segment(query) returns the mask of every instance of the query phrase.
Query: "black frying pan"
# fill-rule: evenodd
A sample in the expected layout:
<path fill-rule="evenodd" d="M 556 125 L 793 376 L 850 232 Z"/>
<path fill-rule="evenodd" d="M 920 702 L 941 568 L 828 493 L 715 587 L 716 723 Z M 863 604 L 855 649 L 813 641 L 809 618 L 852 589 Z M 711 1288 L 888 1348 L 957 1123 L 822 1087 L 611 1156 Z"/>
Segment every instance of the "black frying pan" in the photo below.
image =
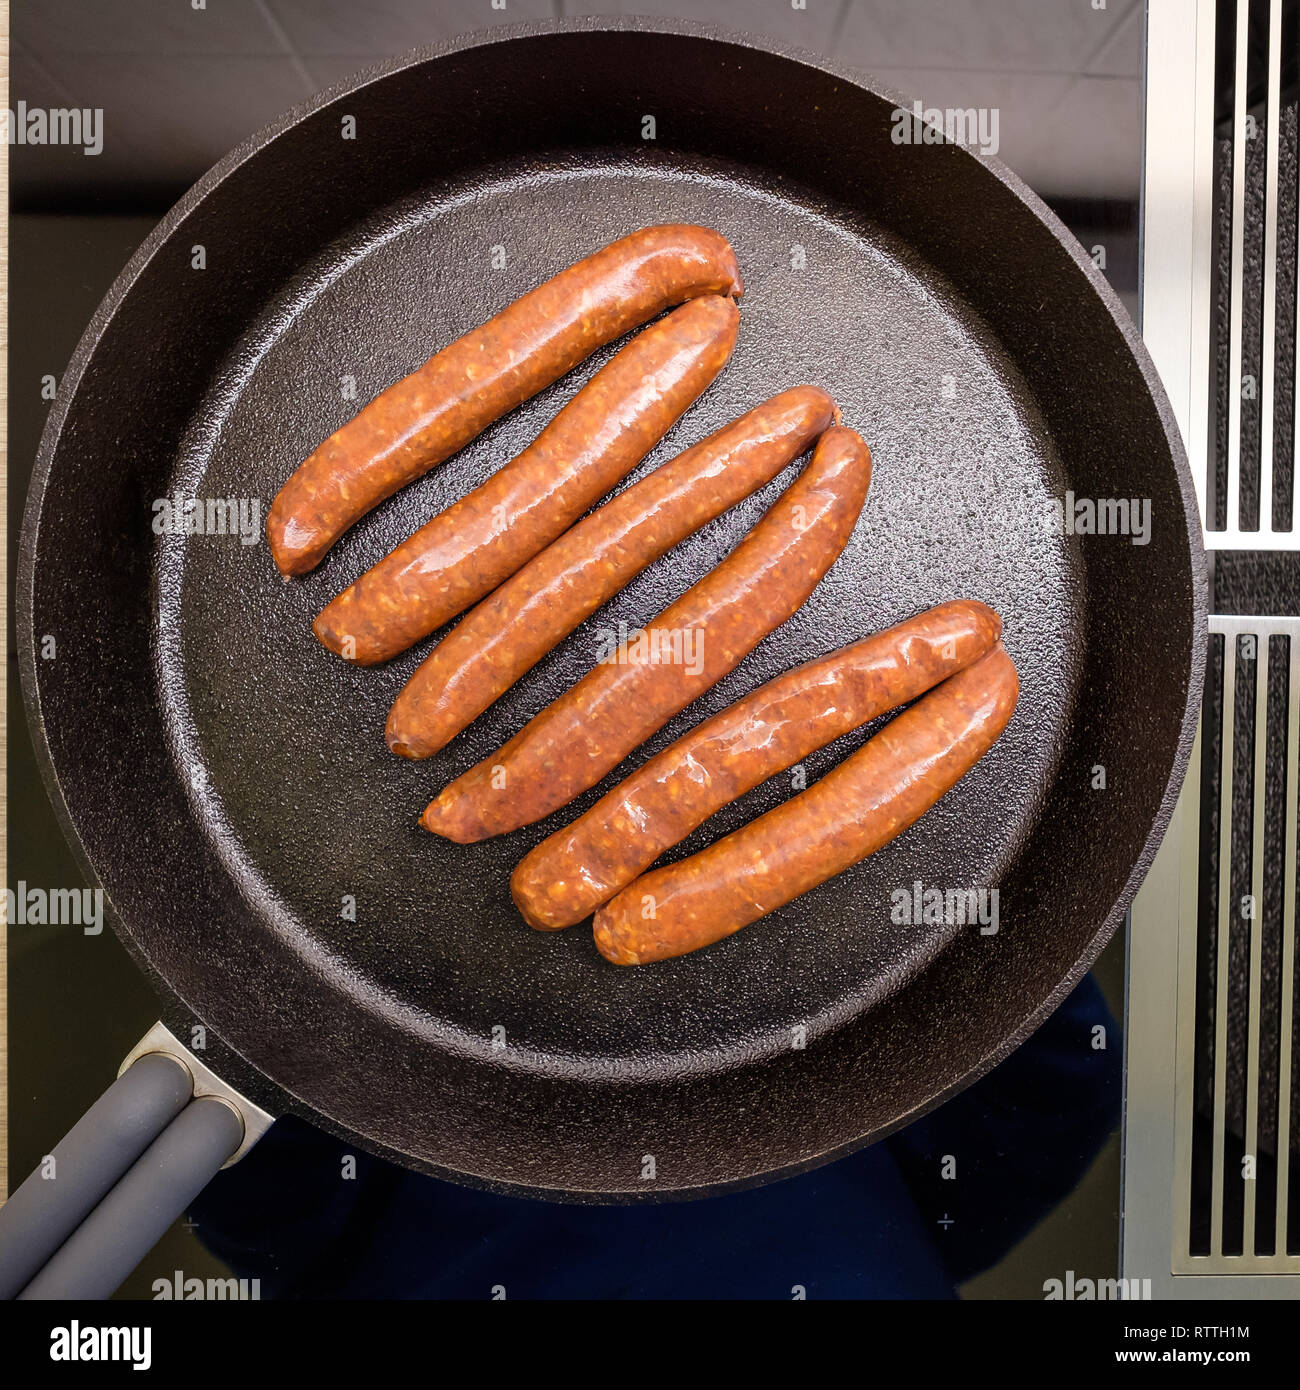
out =
<path fill-rule="evenodd" d="M 895 97 L 835 64 L 693 27 L 602 20 L 532 26 L 454 42 L 384 66 L 294 112 L 223 161 L 170 212 L 119 279 L 77 349 L 46 428 L 24 525 L 17 603 L 23 688 L 50 793 L 125 942 L 158 987 L 172 1025 L 208 1025 L 210 1063 L 269 1111 L 292 1110 L 403 1165 L 493 1188 L 573 1200 L 665 1198 L 751 1184 L 818 1165 L 899 1127 L 978 1077 L 1025 1038 L 1079 979 L 1121 919 L 1166 826 L 1188 755 L 1203 662 L 1205 591 L 1193 488 L 1166 399 L 1131 322 L 1068 232 L 1006 168 L 951 144 L 895 144 Z M 740 345 L 728 370 L 647 462 L 642 473 L 779 389 L 808 380 L 830 389 L 876 454 L 876 483 L 853 541 L 803 611 L 629 761 L 634 763 L 774 674 L 947 598 L 977 596 L 999 609 L 1023 686 L 1015 720 L 990 756 L 914 829 L 873 858 L 714 949 L 654 967 L 618 969 L 596 955 L 587 927 L 541 936 L 512 911 L 507 878 L 519 857 L 613 782 L 543 824 L 476 846 L 451 845 L 419 831 L 415 818 L 433 791 L 502 741 L 593 663 L 594 627 L 646 619 L 722 557 L 789 479 L 787 475 L 654 565 L 431 763 L 405 764 L 384 749 L 388 705 L 429 644 L 378 670 L 349 669 L 315 643 L 309 623 L 323 603 L 420 523 L 516 452 L 610 353 L 605 351 L 358 525 L 309 578 L 282 584 L 263 544 L 153 533 L 154 500 L 169 495 L 269 499 L 303 456 L 368 398 L 519 293 L 620 234 L 660 221 L 703 221 L 733 239 L 748 283 Z M 1000 889 L 1000 931 L 891 923 L 892 890 L 918 882 Z M 1065 495 L 1150 500 L 1151 540 L 1054 535 L 1041 524 L 1047 501 Z M 678 849 L 687 854 L 790 795 L 782 777 L 722 813 Z M 810 764 L 813 778 L 863 740 L 858 734 Z"/>

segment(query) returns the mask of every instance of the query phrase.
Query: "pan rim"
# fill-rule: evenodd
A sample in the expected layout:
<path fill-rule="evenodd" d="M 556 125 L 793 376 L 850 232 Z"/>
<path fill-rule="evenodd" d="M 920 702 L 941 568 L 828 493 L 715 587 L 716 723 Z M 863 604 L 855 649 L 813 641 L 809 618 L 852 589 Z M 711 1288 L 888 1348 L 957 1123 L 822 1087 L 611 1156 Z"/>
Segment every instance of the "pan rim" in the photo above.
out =
<path fill-rule="evenodd" d="M 24 508 L 14 598 L 21 691 L 38 767 L 62 831 L 89 883 L 103 886 L 78 832 L 45 736 L 35 653 L 34 596 L 40 518 L 65 421 L 103 334 L 150 262 L 190 215 L 232 172 L 308 117 L 376 81 L 433 60 L 518 40 L 590 33 L 658 34 L 717 43 L 797 63 L 901 106 L 911 102 L 857 67 L 775 40 L 690 21 L 617 16 L 527 22 L 464 34 L 366 67 L 294 107 L 238 145 L 208 171 L 167 212 L 120 272 L 88 323 L 63 375 L 61 391 L 45 423 Z M 1206 662 L 1208 591 L 1198 505 L 1187 457 L 1168 397 L 1136 327 L 1113 290 L 1052 210 L 1002 161 L 962 151 L 965 158 L 977 159 L 1055 238 L 1101 300 L 1138 369 L 1156 411 L 1174 466 L 1182 499 L 1192 575 L 1192 652 L 1182 718 L 1173 760 L 1151 827 L 1118 901 L 1063 979 L 1009 1034 L 950 1083 L 891 1124 L 804 1159 L 725 1182 L 645 1194 L 527 1187 L 449 1168 L 441 1171 L 454 1180 L 496 1190 L 581 1202 L 659 1200 L 700 1196 L 753 1186 L 811 1169 L 884 1137 L 931 1110 L 990 1070 L 1041 1025 L 1089 968 L 1117 928 L 1164 838 L 1189 762 Z M 215 1031 L 229 1050 L 255 1072 L 273 1093 L 295 1103 L 283 1106 L 325 1122 L 325 1127 L 399 1162 L 431 1172 L 435 1166 L 356 1134 L 261 1070 Z M 191 1006 L 153 964 L 104 891 L 113 928 L 164 1000 L 190 1012 Z"/>

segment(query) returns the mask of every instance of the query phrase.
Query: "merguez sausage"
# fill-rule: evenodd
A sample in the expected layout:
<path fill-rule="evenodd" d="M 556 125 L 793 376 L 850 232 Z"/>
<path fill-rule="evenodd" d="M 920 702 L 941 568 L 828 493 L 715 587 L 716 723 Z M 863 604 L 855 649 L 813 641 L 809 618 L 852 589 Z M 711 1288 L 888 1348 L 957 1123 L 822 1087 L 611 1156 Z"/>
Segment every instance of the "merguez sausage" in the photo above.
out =
<path fill-rule="evenodd" d="M 398 696 L 387 721 L 386 736 L 391 751 L 409 758 L 426 758 L 439 750 L 631 578 L 687 536 L 772 479 L 839 417 L 832 397 L 810 385 L 780 393 L 659 468 L 570 529 L 480 603 L 435 647 Z"/>
<path fill-rule="evenodd" d="M 813 787 L 699 853 L 639 877 L 594 916 L 593 932 L 598 950 L 615 965 L 636 965 L 675 957 L 716 942 L 773 911 L 875 852 L 919 819 L 984 755 L 1005 728 L 1016 703 L 1018 684 L 1014 665 L 1001 645 L 944 682 L 895 719 Z"/>
<path fill-rule="evenodd" d="M 837 425 L 823 434 L 808 465 L 728 558 L 656 617 L 648 627 L 538 714 L 502 748 L 456 779 L 426 809 L 420 821 L 426 829 L 459 842 L 472 842 L 537 821 L 592 786 L 670 718 L 729 672 L 769 633 L 798 610 L 847 543 L 867 493 L 871 471 L 870 453 L 858 434 Z"/>
<path fill-rule="evenodd" d="M 731 298 L 712 296 L 690 301 L 639 334 L 597 373 L 522 453 L 461 500 L 442 511 L 332 601 L 315 619 L 314 633 L 326 648 L 358 664 L 374 664 L 398 654 L 493 590 L 553 540 L 643 459 L 723 368 L 735 345 L 740 315 Z"/>
<path fill-rule="evenodd" d="M 274 562 L 284 575 L 309 572 L 347 529 L 379 503 L 463 447 L 497 419 L 562 376 L 599 348 L 682 302 L 704 295 L 742 295 L 743 284 L 732 248 L 721 234 L 704 226 L 668 225 L 646 228 L 609 245 L 521 297 L 482 326 L 462 336 L 382 393 L 311 453 L 284 485 L 267 513 L 267 534 Z"/>
<path fill-rule="evenodd" d="M 997 614 L 980 602 L 963 600 L 943 604 L 880 633 L 787 672 L 705 721 L 639 768 L 579 818 L 538 845 L 518 865 L 510 881 L 515 902 L 530 925 L 543 931 L 567 927 L 590 915 L 723 806 L 842 735 L 910 701 L 985 654 L 997 642 L 1002 627 Z"/>

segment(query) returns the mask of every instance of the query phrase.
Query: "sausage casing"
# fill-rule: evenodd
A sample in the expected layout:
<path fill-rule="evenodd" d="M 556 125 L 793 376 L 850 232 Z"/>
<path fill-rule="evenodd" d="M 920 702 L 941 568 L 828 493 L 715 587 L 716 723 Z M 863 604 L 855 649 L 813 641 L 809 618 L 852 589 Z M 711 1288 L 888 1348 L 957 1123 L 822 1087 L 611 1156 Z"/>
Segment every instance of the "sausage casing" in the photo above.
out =
<path fill-rule="evenodd" d="M 836 425 L 822 435 L 806 468 L 727 558 L 625 644 L 621 642 L 590 672 L 538 714 L 503 747 L 454 781 L 426 808 L 420 823 L 428 830 L 459 842 L 472 842 L 537 821 L 592 786 L 670 718 L 729 672 L 769 633 L 798 610 L 847 543 L 868 490 L 872 462 L 866 445 L 854 431 Z"/>
<path fill-rule="evenodd" d="M 742 295 L 743 285 L 733 250 L 721 233 L 699 226 L 665 225 L 646 228 L 611 244 L 550 279 L 427 360 L 422 366 L 384 391 L 313 451 L 286 482 L 267 513 L 267 535 L 274 561 L 283 575 L 302 574 L 313 568 L 344 531 L 382 501 L 456 452 L 501 416 L 561 377 L 599 348 L 677 304 L 703 295 Z"/>
<path fill-rule="evenodd" d="M 538 845 L 519 863 L 510 881 L 514 900 L 529 925 L 542 931 L 568 927 L 590 915 L 723 806 L 844 734 L 913 699 L 985 654 L 998 640 L 1002 626 L 997 614 L 978 601 L 959 600 L 938 606 L 868 638 L 786 672 L 696 727 L 635 771 L 574 822 Z"/>
<path fill-rule="evenodd" d="M 641 876 L 596 913 L 593 929 L 597 949 L 616 965 L 636 965 L 678 956 L 716 942 L 780 907 L 875 852 L 915 822 L 987 752 L 1010 720 L 1019 690 L 1015 668 L 1000 643 L 982 658 L 949 678 L 900 715 L 811 788 L 694 855 Z"/>
<path fill-rule="evenodd" d="M 400 692 L 387 721 L 386 736 L 391 751 L 410 758 L 428 757 L 444 746 L 578 625 L 650 563 L 719 514 L 772 479 L 839 417 L 830 395 L 811 385 L 780 393 L 659 468 L 571 528 L 476 606 L 434 649 Z"/>
<path fill-rule="evenodd" d="M 731 298 L 712 296 L 689 301 L 639 334 L 623 348 L 568 402 L 528 448 L 461 500 L 443 510 L 334 599 L 315 619 L 314 633 L 326 648 L 357 664 L 374 664 L 400 653 L 493 590 L 554 539 L 643 459 L 724 367 L 735 345 L 740 315 Z"/>

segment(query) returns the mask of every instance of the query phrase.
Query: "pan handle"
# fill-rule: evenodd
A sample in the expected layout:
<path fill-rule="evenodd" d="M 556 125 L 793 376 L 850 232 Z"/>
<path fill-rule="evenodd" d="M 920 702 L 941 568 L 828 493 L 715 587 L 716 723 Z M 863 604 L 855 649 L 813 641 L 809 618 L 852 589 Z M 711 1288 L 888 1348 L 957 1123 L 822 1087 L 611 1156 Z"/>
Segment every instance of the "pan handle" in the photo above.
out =
<path fill-rule="evenodd" d="M 158 1053 L 140 1058 L 109 1087 L 0 1209 L 0 1298 L 13 1299 L 148 1146 L 193 1098 L 191 1074 L 178 1060 Z"/>
<path fill-rule="evenodd" d="M 239 1160 L 268 1129 L 273 1118 L 222 1081 L 159 1022 L 126 1057 L 117 1079 L 0 1209 L 0 1298 L 106 1298 L 220 1168 Z"/>
<path fill-rule="evenodd" d="M 208 1096 L 191 1102 L 154 1142 L 18 1295 L 20 1300 L 103 1299 L 109 1297 L 243 1142 L 244 1126 L 236 1110 L 225 1101 Z"/>

